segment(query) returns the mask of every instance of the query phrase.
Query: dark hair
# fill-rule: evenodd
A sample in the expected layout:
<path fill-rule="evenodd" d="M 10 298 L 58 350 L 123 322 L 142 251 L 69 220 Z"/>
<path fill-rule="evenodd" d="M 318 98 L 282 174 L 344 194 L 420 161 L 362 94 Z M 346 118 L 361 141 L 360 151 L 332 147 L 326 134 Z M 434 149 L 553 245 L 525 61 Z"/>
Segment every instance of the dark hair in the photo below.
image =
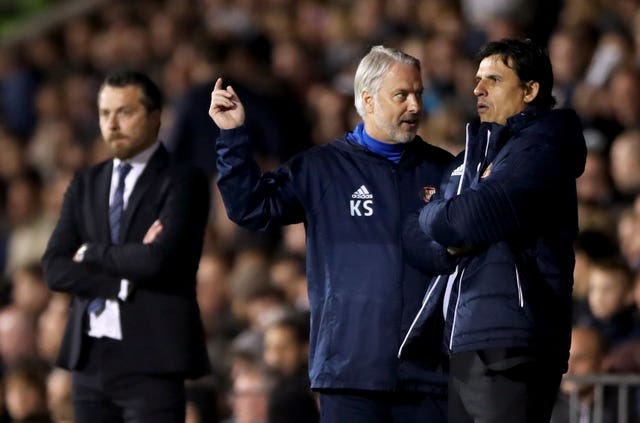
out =
<path fill-rule="evenodd" d="M 142 93 L 142 102 L 147 110 L 148 111 L 162 110 L 163 98 L 162 93 L 157 85 L 147 76 L 143 73 L 131 70 L 120 70 L 111 73 L 106 76 L 100 90 L 102 90 L 105 86 L 118 87 L 123 87 L 132 85 L 141 87 Z"/>
<path fill-rule="evenodd" d="M 496 55 L 500 57 L 505 65 L 514 70 L 522 84 L 532 81 L 538 82 L 539 86 L 539 90 L 537 96 L 530 104 L 543 109 L 550 109 L 557 103 L 552 94 L 553 84 L 553 75 L 552 66 L 546 49 L 539 46 L 529 39 L 502 39 L 502 40 L 490 42 L 481 49 L 476 56 L 478 63 L 487 57 Z"/>

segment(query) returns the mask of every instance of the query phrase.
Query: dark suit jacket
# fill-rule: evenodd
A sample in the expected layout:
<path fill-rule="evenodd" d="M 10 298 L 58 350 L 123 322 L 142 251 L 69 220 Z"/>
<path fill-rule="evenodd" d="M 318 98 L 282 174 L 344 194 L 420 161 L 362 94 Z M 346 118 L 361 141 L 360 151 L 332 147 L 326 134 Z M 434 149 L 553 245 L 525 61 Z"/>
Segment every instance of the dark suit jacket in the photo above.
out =
<path fill-rule="evenodd" d="M 73 294 L 72 305 L 57 364 L 67 369 L 82 370 L 81 355 L 85 337 L 88 302 L 95 297 L 117 298 L 122 278 L 128 279 L 132 285 L 132 290 L 127 300 L 119 303 L 123 338 L 117 349 L 122 356 L 111 360 L 118 372 L 135 372 L 153 374 L 174 374 L 197 378 L 209 371 L 209 365 L 195 291 L 195 277 L 201 253 L 209 203 L 209 182 L 202 172 L 173 163 L 162 144 L 151 158 L 132 191 L 121 225 L 121 245 L 111 245 L 108 218 L 109 194 L 113 161 L 109 160 L 77 173 L 66 192 L 59 220 L 43 257 L 46 282 L 52 290 Z M 155 219 L 160 219 L 165 229 L 153 243 L 146 245 L 141 242 L 145 234 Z M 72 262 L 73 253 L 84 243 L 90 243 L 82 263 Z"/>

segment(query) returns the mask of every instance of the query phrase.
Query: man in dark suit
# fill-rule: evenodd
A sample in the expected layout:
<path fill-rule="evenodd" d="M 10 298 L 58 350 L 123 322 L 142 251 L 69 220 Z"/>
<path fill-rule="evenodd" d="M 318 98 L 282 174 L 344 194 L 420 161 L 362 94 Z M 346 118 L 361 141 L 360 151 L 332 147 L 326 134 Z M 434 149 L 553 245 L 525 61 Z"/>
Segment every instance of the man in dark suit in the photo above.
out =
<path fill-rule="evenodd" d="M 114 158 L 80 171 L 74 178 L 66 192 L 59 220 L 43 257 L 46 282 L 52 290 L 73 294 L 73 301 L 57 364 L 73 371 L 73 398 L 75 422 L 119 422 L 184 422 L 185 404 L 184 379 L 198 377 L 208 372 L 209 367 L 195 291 L 196 271 L 201 253 L 209 203 L 208 181 L 202 172 L 190 167 L 175 164 L 157 138 L 160 122 L 162 96 L 156 85 L 146 76 L 135 72 L 123 71 L 107 76 L 99 91 L 98 102 L 101 133 Z"/>

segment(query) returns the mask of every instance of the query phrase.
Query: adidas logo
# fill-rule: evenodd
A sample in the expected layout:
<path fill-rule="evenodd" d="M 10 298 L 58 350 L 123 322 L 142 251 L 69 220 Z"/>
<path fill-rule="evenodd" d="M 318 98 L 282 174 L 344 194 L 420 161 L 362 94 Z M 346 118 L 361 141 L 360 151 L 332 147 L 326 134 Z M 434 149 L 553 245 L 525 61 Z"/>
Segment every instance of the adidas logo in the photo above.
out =
<path fill-rule="evenodd" d="M 352 199 L 349 200 L 350 215 L 354 217 L 365 216 L 372 216 L 374 212 L 373 207 L 373 196 L 363 184 L 352 194 Z"/>
<path fill-rule="evenodd" d="M 373 195 L 369 192 L 365 186 L 366 185 L 363 185 L 357 189 L 352 195 L 352 198 L 357 199 L 372 199 Z"/>

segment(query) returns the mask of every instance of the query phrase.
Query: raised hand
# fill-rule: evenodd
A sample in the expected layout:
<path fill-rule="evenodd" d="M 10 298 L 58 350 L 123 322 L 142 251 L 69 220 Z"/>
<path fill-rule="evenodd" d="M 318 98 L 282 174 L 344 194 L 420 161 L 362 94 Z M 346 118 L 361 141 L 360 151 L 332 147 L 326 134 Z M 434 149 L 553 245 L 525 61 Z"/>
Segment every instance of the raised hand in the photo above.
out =
<path fill-rule="evenodd" d="M 242 125 L 245 120 L 245 113 L 244 108 L 239 98 L 231 86 L 227 86 L 226 89 L 222 87 L 222 78 L 217 78 L 214 88 L 211 94 L 211 102 L 209 111 L 209 115 L 218 127 L 226 130 L 235 128 Z"/>

